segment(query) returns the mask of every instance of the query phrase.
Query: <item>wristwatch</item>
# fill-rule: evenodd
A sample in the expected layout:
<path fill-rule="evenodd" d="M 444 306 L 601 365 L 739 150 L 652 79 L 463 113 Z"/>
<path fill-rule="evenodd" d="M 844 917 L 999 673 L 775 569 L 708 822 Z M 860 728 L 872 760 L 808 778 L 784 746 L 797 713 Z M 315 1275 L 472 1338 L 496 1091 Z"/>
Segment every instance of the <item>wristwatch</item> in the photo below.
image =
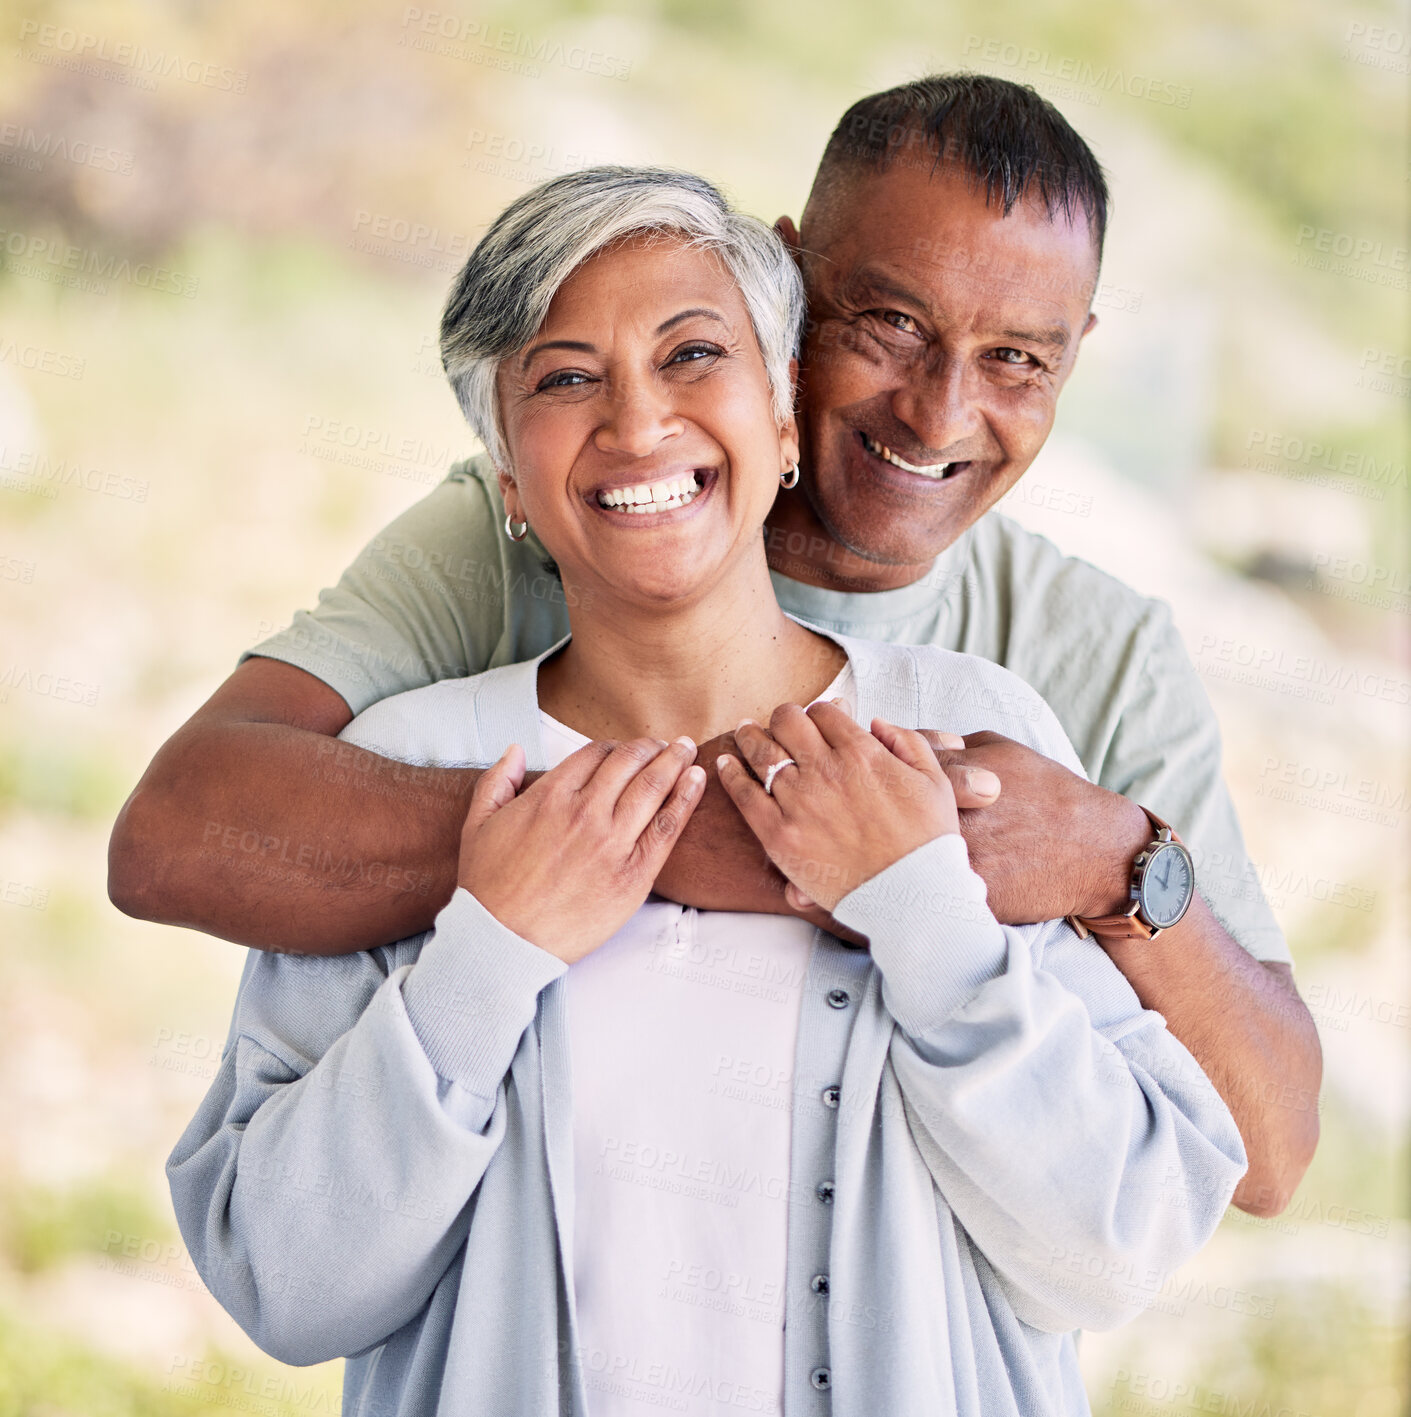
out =
<path fill-rule="evenodd" d="M 1067 920 L 1081 939 L 1093 934 L 1100 940 L 1150 940 L 1181 921 L 1195 896 L 1194 864 L 1190 853 L 1169 825 L 1147 809 L 1143 808 L 1156 833 L 1155 839 L 1140 852 L 1133 862 L 1129 895 L 1132 905 L 1122 913 L 1098 917 L 1067 916 Z"/>

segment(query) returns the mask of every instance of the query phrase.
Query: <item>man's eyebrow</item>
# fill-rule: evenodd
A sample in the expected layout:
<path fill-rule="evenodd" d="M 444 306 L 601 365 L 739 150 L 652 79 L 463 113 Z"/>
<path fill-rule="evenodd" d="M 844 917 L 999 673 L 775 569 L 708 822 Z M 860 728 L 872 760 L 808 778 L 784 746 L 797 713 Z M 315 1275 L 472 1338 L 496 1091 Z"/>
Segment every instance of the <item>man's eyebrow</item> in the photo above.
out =
<path fill-rule="evenodd" d="M 854 271 L 843 283 L 842 295 L 846 299 L 858 299 L 866 295 L 897 299 L 918 308 L 926 308 L 927 302 L 918 293 L 877 269 L 864 266 Z"/>
<path fill-rule="evenodd" d="M 1069 343 L 1070 332 L 1067 326 L 1063 324 L 1042 330 L 1026 330 L 1008 329 L 999 332 L 999 337 L 1049 348 L 1062 349 Z"/>

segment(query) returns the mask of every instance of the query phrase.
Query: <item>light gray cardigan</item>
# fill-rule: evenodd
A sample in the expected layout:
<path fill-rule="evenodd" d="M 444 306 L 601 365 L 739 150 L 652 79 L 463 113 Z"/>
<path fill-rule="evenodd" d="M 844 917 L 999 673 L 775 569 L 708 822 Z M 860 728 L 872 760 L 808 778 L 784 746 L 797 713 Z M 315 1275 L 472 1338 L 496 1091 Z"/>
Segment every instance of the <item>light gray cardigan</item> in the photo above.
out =
<path fill-rule="evenodd" d="M 1213 1232 L 1246 1164 L 1236 1126 L 1209 1081 L 1098 947 L 1059 922 L 1020 928 L 998 926 L 957 835 L 921 847 L 843 900 L 837 918 L 871 938 L 870 954 L 818 932 L 802 1001 L 794 1079 L 785 1333 L 785 1412 L 853 1417 L 1019 1417 L 1087 1412 L 1072 1331 L 1113 1327 L 1136 1315 Z M 467 1417 L 585 1417 L 594 1382 L 626 1383 L 670 1411 L 776 1411 L 771 1396 L 734 1390 L 718 1376 L 629 1363 L 606 1374 L 584 1373 L 574 1318 L 571 1086 L 562 962 L 510 932 L 460 889 L 426 935 L 337 959 L 249 953 L 219 1074 L 167 1164 L 176 1215 L 195 1264 L 214 1295 L 266 1352 L 296 1365 L 347 1355 L 344 1414 Z M 989 662 L 941 650 L 841 640 L 854 667 L 860 717 L 967 732 L 994 727 L 1082 772 L 1051 711 L 1023 682 Z M 356 718 L 343 738 L 408 763 L 486 764 L 516 740 L 541 768 L 536 660 L 386 699 Z"/>

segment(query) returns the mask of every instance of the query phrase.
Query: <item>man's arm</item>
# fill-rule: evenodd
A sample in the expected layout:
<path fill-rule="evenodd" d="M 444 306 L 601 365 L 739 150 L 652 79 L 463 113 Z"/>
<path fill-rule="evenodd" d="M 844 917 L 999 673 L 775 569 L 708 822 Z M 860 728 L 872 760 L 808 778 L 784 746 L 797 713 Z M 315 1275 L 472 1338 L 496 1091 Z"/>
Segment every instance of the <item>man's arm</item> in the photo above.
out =
<path fill-rule="evenodd" d="M 278 659 L 256 658 L 243 662 L 204 706 L 161 748 L 117 818 L 109 850 L 109 895 L 116 907 L 137 918 L 192 928 L 257 949 L 333 956 L 373 948 L 427 930 L 454 890 L 461 831 L 479 770 L 408 766 L 336 739 L 353 715 L 342 697 L 317 677 Z M 733 737 L 705 745 L 698 756 L 708 769 L 708 788 L 657 882 L 657 891 L 685 905 L 761 913 L 788 913 L 783 881 L 721 787 L 713 767 L 716 750 L 733 751 Z M 968 784 L 968 769 L 950 773 L 960 803 L 976 807 L 989 798 Z"/>
<path fill-rule="evenodd" d="M 256 657 L 241 664 L 205 705 L 161 748 L 120 813 L 109 846 L 109 894 L 116 907 L 139 918 L 194 928 L 255 948 L 339 955 L 380 945 L 426 930 L 454 891 L 458 845 L 477 772 L 409 767 L 336 740 L 353 715 L 340 695 L 312 674 L 277 660 Z"/>
<path fill-rule="evenodd" d="M 1183 921 L 1151 942 L 1101 942 L 1145 1007 L 1160 1013 L 1215 1085 L 1235 1119 L 1249 1155 L 1249 1170 L 1235 1194 L 1234 1205 L 1258 1216 L 1276 1215 L 1286 1207 L 1315 1150 L 1320 1133 L 1317 1105 L 1323 1063 L 1316 1028 L 1293 983 L 1290 965 L 1256 960 L 1233 938 L 1198 894 Z M 1131 862 L 1151 838 L 1150 822 L 1136 804 L 1069 771 L 1061 764 L 997 734 L 968 735 L 964 753 L 940 753 L 946 761 L 989 767 L 1004 785 L 997 803 L 982 812 L 962 812 L 962 825 L 973 867 L 985 880 L 995 916 L 1007 924 L 1058 918 L 1066 914 L 1105 915 L 1127 907 Z"/>

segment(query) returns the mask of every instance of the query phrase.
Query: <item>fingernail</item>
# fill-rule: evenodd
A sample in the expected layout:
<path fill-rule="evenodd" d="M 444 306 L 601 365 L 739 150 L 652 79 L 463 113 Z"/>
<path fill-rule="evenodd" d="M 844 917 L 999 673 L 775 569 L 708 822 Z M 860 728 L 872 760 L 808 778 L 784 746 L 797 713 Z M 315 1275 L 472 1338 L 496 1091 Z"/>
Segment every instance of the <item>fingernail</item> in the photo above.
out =
<path fill-rule="evenodd" d="M 716 758 L 715 763 L 718 772 L 723 771 L 728 764 L 734 761 L 730 755 L 722 754 Z"/>
<path fill-rule="evenodd" d="M 697 744 L 688 736 L 682 735 L 673 740 L 675 744 L 683 746 L 689 750 L 695 751 Z"/>
<path fill-rule="evenodd" d="M 689 788 L 693 792 L 701 789 L 706 781 L 706 774 L 703 768 L 693 764 L 686 772 Z"/>
<path fill-rule="evenodd" d="M 938 733 L 938 740 L 943 748 L 955 750 L 963 750 L 965 746 L 964 738 L 960 735 L 948 733 Z"/>
<path fill-rule="evenodd" d="M 753 726 L 755 721 L 749 718 L 744 718 L 737 725 L 735 732 L 746 726 Z"/>
<path fill-rule="evenodd" d="M 987 769 L 979 768 L 967 769 L 966 781 L 968 787 L 978 796 L 990 796 L 997 795 L 1000 789 L 1000 781 L 996 774 Z"/>

